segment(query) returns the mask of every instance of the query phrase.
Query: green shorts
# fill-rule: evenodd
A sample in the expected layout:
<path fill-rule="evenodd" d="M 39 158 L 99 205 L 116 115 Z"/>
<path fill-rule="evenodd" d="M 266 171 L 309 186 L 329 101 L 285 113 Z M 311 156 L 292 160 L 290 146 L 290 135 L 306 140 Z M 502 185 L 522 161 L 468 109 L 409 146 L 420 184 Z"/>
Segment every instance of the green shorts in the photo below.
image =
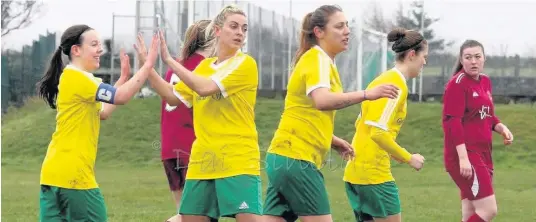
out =
<path fill-rule="evenodd" d="M 193 180 L 187 179 L 184 187 L 179 214 L 184 215 L 196 215 L 209 217 L 214 221 L 221 217 L 234 217 L 238 214 L 245 213 L 262 215 L 261 181 L 259 176 L 249 175 L 239 175 L 231 177 L 218 179 L 200 180 Z"/>
<path fill-rule="evenodd" d="M 325 185 L 323 176 L 316 166 L 312 163 L 275 154 L 269 153 L 266 156 L 266 170 L 269 181 L 268 188 L 267 186 L 264 214 L 282 217 L 289 221 L 295 221 L 300 216 L 330 215 L 330 210 L 329 201 Z"/>
<path fill-rule="evenodd" d="M 53 186 L 41 185 L 40 198 L 40 222 L 61 222 L 65 221 L 76 222 L 84 222 L 88 221 L 103 222 L 107 222 L 107 211 L 102 194 L 98 188 L 86 190 L 80 190 L 61 188 Z"/>
<path fill-rule="evenodd" d="M 393 215 L 399 214 L 401 210 L 398 188 L 394 181 L 391 181 L 380 184 L 368 185 L 361 185 L 351 184 L 347 182 L 345 184 L 347 195 L 351 206 L 354 212 L 357 221 L 360 222 L 369 220 L 373 220 L 373 218 L 384 218 Z"/>

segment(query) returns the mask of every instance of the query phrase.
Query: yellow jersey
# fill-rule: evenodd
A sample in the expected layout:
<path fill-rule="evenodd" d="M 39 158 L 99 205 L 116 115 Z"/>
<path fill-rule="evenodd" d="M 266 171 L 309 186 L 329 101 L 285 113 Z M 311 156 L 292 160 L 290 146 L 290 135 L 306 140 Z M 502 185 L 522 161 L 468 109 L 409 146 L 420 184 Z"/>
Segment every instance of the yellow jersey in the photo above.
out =
<path fill-rule="evenodd" d="M 394 142 L 401 128 L 406 117 L 407 101 L 408 89 L 405 78 L 399 70 L 394 68 L 383 73 L 371 82 L 367 88 L 368 89 L 384 84 L 393 84 L 399 88 L 399 93 L 397 99 L 392 99 L 384 98 L 372 101 L 366 101 L 361 104 L 361 113 L 355 123 L 356 131 L 352 141 L 352 146 L 355 150 L 355 158 L 348 162 L 344 174 L 344 181 L 354 184 L 378 184 L 394 180 L 392 175 L 390 166 L 391 156 L 408 163 L 411 154 Z M 378 145 L 379 140 L 383 146 Z M 389 147 L 384 145 L 389 143 Z"/>
<path fill-rule="evenodd" d="M 181 81 L 174 86 L 174 94 L 188 107 L 193 107 L 194 127 L 196 138 L 192 146 L 186 179 L 214 179 L 246 174 L 251 175 L 260 175 L 260 152 L 258 144 L 258 135 L 256 130 L 254 109 L 256 102 L 256 98 L 258 82 L 258 74 L 256 61 L 250 56 L 238 50 L 236 55 L 216 65 L 217 57 L 204 59 L 194 70 L 194 74 L 212 79 L 220 89 L 219 93 L 209 96 L 200 96 Z"/>
<path fill-rule="evenodd" d="M 318 88 L 328 88 L 331 92 L 340 93 L 343 91 L 337 68 L 332 59 L 318 46 L 314 46 L 303 54 L 296 65 L 289 80 L 285 101 L 285 105 L 281 120 L 272 140 L 268 152 L 284 156 L 295 159 L 307 161 L 313 163 L 320 169 L 325 161 L 326 156 L 331 147 L 332 138 L 333 138 L 335 110 L 323 111 L 316 108 L 310 94 L 314 90 Z"/>
<path fill-rule="evenodd" d="M 95 177 L 94 168 L 97 152 L 100 124 L 100 112 L 103 104 L 98 100 L 97 92 L 102 82 L 102 80 L 93 76 L 93 74 L 83 71 L 71 65 L 67 65 L 64 69 L 60 77 L 58 88 L 56 124 L 56 129 L 52 136 L 52 139 L 48 147 L 42 166 L 40 178 L 40 184 L 72 189 L 90 189 L 98 187 Z"/>

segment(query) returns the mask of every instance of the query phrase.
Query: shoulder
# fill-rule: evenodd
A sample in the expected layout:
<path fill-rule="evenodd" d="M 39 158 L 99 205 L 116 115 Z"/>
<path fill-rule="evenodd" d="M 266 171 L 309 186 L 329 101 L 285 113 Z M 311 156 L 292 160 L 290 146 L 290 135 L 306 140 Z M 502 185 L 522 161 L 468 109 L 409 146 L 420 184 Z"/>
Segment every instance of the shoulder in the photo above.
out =
<path fill-rule="evenodd" d="M 85 83 L 92 83 L 97 84 L 97 85 L 101 83 L 100 79 L 93 76 L 93 74 L 83 71 L 77 68 L 70 65 L 67 65 L 64 69 L 62 74 L 61 77 L 62 81 L 72 82 L 76 82 L 76 84 Z"/>
<path fill-rule="evenodd" d="M 257 69 L 257 63 L 256 61 L 251 55 L 243 53 L 241 53 L 237 55 L 236 56 L 234 59 L 234 63 L 238 65 L 240 68 L 247 69 Z"/>
<path fill-rule="evenodd" d="M 392 69 L 391 69 L 382 73 L 373 80 L 370 84 L 370 86 L 374 86 L 382 84 L 388 84 L 386 83 L 397 85 L 395 86 L 405 88 L 405 84 L 404 80 L 396 70 Z"/>
<path fill-rule="evenodd" d="M 470 80 L 467 78 L 472 78 L 466 75 L 463 71 L 452 76 L 450 79 L 447 83 L 447 87 L 451 86 L 462 87 L 466 85 L 468 80 Z"/>
<path fill-rule="evenodd" d="M 490 79 L 489 75 L 482 73 L 481 72 L 480 77 L 483 81 L 491 83 L 491 77 Z"/>
<path fill-rule="evenodd" d="M 467 84 L 469 80 L 468 78 L 471 78 L 461 71 L 460 73 L 456 74 L 450 78 L 450 79 L 445 86 L 445 93 L 448 93 L 452 91 L 464 91 L 466 87 L 467 89 Z"/>

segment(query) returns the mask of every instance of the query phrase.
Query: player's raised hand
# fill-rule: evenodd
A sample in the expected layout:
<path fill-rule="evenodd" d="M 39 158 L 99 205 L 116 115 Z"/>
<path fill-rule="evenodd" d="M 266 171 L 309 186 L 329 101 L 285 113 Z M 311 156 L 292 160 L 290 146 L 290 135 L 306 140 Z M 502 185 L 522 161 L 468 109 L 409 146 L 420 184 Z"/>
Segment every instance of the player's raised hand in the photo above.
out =
<path fill-rule="evenodd" d="M 365 98 L 368 100 L 374 100 L 382 98 L 388 98 L 393 99 L 397 97 L 399 92 L 398 93 L 399 89 L 395 85 L 389 84 L 384 84 L 375 87 L 371 89 L 365 91 Z"/>
<path fill-rule="evenodd" d="M 138 33 L 137 37 L 136 44 L 133 45 L 137 53 L 139 62 L 140 64 L 144 64 L 147 58 L 147 50 L 144 42 L 143 37 L 141 33 Z"/>
<path fill-rule="evenodd" d="M 167 63 L 172 58 L 169 52 L 167 44 L 165 40 L 165 38 L 164 34 L 162 30 L 159 30 L 158 33 L 159 33 L 160 45 L 160 52 L 162 60 Z"/>
<path fill-rule="evenodd" d="M 143 66 L 148 67 L 154 67 L 155 63 L 156 63 L 156 59 L 158 56 L 159 39 L 157 33 L 155 33 L 152 38 L 151 45 L 148 52 L 146 60 Z"/>
<path fill-rule="evenodd" d="M 120 52 L 120 61 L 121 73 L 120 78 L 127 80 L 130 78 L 131 74 L 131 68 L 130 64 L 129 57 L 121 47 Z"/>

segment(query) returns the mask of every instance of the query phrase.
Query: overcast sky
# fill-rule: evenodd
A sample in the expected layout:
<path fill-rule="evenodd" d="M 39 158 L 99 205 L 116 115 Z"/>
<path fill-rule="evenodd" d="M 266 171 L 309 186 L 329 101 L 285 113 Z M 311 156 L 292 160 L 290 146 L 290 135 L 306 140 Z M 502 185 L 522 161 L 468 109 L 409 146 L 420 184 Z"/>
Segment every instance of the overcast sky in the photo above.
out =
<path fill-rule="evenodd" d="M 472 38 L 481 41 L 489 54 L 499 54 L 506 48 L 508 55 L 517 53 L 523 56 L 529 55 L 536 56 L 536 0 L 434 0 L 425 0 L 425 10 L 429 15 L 441 19 L 433 27 L 437 35 L 446 39 L 457 41 L 455 47 L 459 47 L 461 41 L 468 38 Z M 2 38 L 2 46 L 8 48 L 20 48 L 25 44 L 29 44 L 41 34 L 51 31 L 63 30 L 73 24 L 80 23 L 88 24 L 98 30 L 104 38 L 110 37 L 112 30 L 112 14 L 135 15 L 135 1 L 129 0 L 44 0 L 46 5 L 41 16 L 31 25 L 25 29 L 12 32 L 9 36 Z M 365 11 L 370 9 L 371 0 L 365 1 L 331 0 L 324 1 L 316 0 L 311 1 L 301 0 L 293 0 L 292 5 L 292 15 L 300 20 L 308 12 L 323 4 L 339 4 L 343 9 L 348 19 L 360 16 Z M 290 2 L 286 0 L 253 0 L 252 3 L 265 8 L 275 10 L 281 14 L 289 14 Z M 127 36 L 134 35 L 134 18 L 123 18 L 116 21 L 116 35 Z M 374 0 L 383 9 L 385 16 L 391 17 L 397 9 L 400 3 L 407 5 L 409 0 Z M 221 4 L 221 0 L 215 2 Z"/>

